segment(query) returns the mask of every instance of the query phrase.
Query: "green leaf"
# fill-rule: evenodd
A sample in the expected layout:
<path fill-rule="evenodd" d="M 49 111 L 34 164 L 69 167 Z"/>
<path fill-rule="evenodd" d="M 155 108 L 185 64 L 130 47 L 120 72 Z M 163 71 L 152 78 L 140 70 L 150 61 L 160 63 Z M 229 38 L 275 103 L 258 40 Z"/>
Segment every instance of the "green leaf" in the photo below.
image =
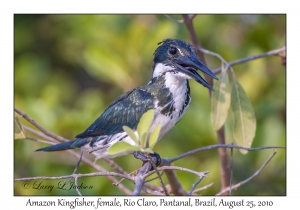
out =
<path fill-rule="evenodd" d="M 123 126 L 123 129 L 128 135 L 136 144 L 136 145 L 140 145 L 139 141 L 133 130 L 127 126 Z"/>
<path fill-rule="evenodd" d="M 141 148 L 146 148 L 147 146 L 147 142 L 148 132 L 144 133 L 143 133 L 140 138 L 141 146 L 140 144 Z"/>
<path fill-rule="evenodd" d="M 215 130 L 219 130 L 221 127 L 225 122 L 227 118 L 228 112 L 230 105 L 230 87 L 228 74 L 227 69 L 224 69 L 224 65 L 222 62 L 222 70 L 221 75 L 219 79 L 219 83 L 218 80 L 215 84 L 215 90 L 212 94 L 211 105 L 211 118 L 212 128 Z"/>
<path fill-rule="evenodd" d="M 134 146 L 122 141 L 120 141 L 112 145 L 108 148 L 108 154 L 113 155 L 125 152 L 132 151 L 140 151 L 140 148 L 136 146 Z"/>
<path fill-rule="evenodd" d="M 25 131 L 22 126 L 20 122 L 20 118 L 15 112 L 14 121 L 14 139 L 24 139 L 26 138 L 26 134 Z"/>
<path fill-rule="evenodd" d="M 142 146 L 146 145 L 146 142 L 143 142 L 141 136 L 142 138 L 143 134 L 148 133 L 149 130 L 153 120 L 154 116 L 154 109 L 151 109 L 149 110 L 143 114 L 141 118 L 137 127 L 137 130 L 139 135 L 140 141 Z"/>
<path fill-rule="evenodd" d="M 234 73 L 233 74 L 232 97 L 232 101 L 233 123 L 233 133 L 234 139 L 237 145 L 250 148 L 252 144 L 256 129 L 256 120 L 253 108 L 251 103 L 242 87 L 236 79 Z M 248 151 L 242 150 L 240 150 L 242 154 L 246 154 L 247 152 Z"/>
<path fill-rule="evenodd" d="M 162 126 L 160 123 L 159 126 L 158 124 L 150 135 L 149 140 L 149 147 L 152 148 L 153 148 L 156 143 L 159 136 L 160 131 Z"/>

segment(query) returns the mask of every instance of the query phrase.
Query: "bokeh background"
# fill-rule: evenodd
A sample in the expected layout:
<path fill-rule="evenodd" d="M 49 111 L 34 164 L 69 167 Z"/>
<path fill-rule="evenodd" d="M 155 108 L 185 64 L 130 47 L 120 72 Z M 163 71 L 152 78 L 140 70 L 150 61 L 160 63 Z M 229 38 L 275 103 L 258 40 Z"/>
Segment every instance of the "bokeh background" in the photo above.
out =
<path fill-rule="evenodd" d="M 14 15 L 14 106 L 25 112 L 48 130 L 69 139 L 84 131 L 106 108 L 116 97 L 133 88 L 147 83 L 151 79 L 153 53 L 160 41 L 167 38 L 176 38 L 191 42 L 185 24 L 174 21 L 163 15 Z M 225 60 L 230 61 L 280 48 L 286 44 L 286 15 L 199 15 L 194 18 L 194 26 L 203 48 L 220 54 Z M 257 120 L 256 134 L 252 147 L 279 145 L 286 146 L 286 69 L 281 63 L 279 57 L 273 56 L 252 61 L 234 66 L 234 70 L 240 83 L 244 88 L 253 105 Z M 217 143 L 216 133 L 211 129 L 209 96 L 207 90 L 195 82 L 190 81 L 192 101 L 189 109 L 179 123 L 156 145 L 155 150 L 163 157 L 173 157 L 193 149 Z M 75 158 L 66 152 L 38 153 L 33 151 L 48 145 L 28 140 L 14 140 L 14 178 L 38 176 L 59 176 L 71 174 L 77 162 Z M 261 173 L 251 181 L 231 193 L 234 195 L 286 195 L 286 150 L 278 150 L 277 154 Z M 220 191 L 220 163 L 217 149 L 199 153 L 174 162 L 178 165 L 198 171 L 210 171 L 208 178 L 203 179 L 198 188 L 213 182 L 213 186 L 199 193 L 203 195 L 214 195 Z M 238 150 L 234 150 L 234 163 L 233 184 L 250 177 L 267 159 L 272 154 L 272 150 L 257 151 L 242 155 Z M 94 188 L 80 191 L 84 195 L 124 195 L 106 177 L 91 177 L 79 179 L 79 182 Z M 24 189 L 23 182 L 14 182 L 14 195 L 77 195 L 75 190 L 48 190 Z M 130 172 L 140 167 L 141 163 L 129 155 L 113 159 L 125 170 Z M 176 171 L 177 176 L 185 190 L 189 190 L 198 179 L 192 174 Z M 231 112 L 226 123 L 226 143 L 233 142 L 231 127 Z M 206 54 L 207 63 L 211 70 L 220 66 L 220 61 Z M 82 163 L 77 172 L 82 174 L 96 171 L 94 169 Z M 97 160 L 98 164 L 110 171 L 114 171 L 102 160 Z M 41 185 L 58 185 L 59 181 L 43 181 Z M 123 184 L 132 190 L 135 185 L 125 180 Z M 182 19 L 180 15 L 170 15 L 176 19 Z M 20 122 L 32 127 L 25 119 Z M 152 182 L 159 185 L 158 179 Z M 93 156 L 85 155 L 92 160 Z"/>

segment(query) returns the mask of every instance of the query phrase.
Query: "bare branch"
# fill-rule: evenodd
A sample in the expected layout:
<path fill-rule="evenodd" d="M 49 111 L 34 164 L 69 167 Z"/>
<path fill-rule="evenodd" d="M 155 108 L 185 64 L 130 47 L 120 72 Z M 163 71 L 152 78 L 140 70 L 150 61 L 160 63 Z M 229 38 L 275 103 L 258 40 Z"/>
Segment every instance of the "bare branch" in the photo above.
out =
<path fill-rule="evenodd" d="M 231 169 L 230 178 L 230 188 L 229 195 L 231 195 L 232 186 L 233 174 L 233 148 L 231 148 L 230 161 L 230 171 Z"/>
<path fill-rule="evenodd" d="M 255 151 L 269 149 L 286 149 L 286 147 L 282 146 L 269 146 L 253 148 L 248 148 L 232 144 L 214 144 L 216 145 L 212 145 L 195 149 L 196 150 L 192 150 L 180 155 L 173 158 L 167 159 L 164 161 L 170 162 L 170 163 L 187 156 L 203 151 L 218 148 L 229 148 L 242 149 L 248 151 Z"/>
<path fill-rule="evenodd" d="M 181 185 L 176 176 L 175 171 L 171 170 L 167 170 L 165 171 L 169 184 L 170 188 L 169 193 L 173 193 L 175 195 L 190 195 L 185 190 L 184 191 Z"/>
<path fill-rule="evenodd" d="M 64 138 L 58 135 L 47 130 L 40 125 L 30 117 L 26 114 L 20 110 L 18 108 L 14 107 L 14 111 L 15 111 L 23 117 L 29 122 L 36 127 L 41 131 L 48 136 L 49 136 L 57 140 L 62 142 L 67 141 L 69 141 L 69 139 Z"/>
<path fill-rule="evenodd" d="M 206 61 L 203 52 L 201 51 L 202 47 L 197 37 L 197 35 L 193 26 L 193 22 L 191 21 L 194 19 L 190 17 L 192 16 L 186 15 L 182 15 L 185 24 L 188 30 L 190 37 L 191 40 L 193 44 L 196 48 L 198 52 L 197 54 L 200 60 L 205 64 L 206 64 Z M 211 78 L 207 76 L 208 77 L 204 79 Z M 210 84 L 212 84 L 211 82 Z"/>
<path fill-rule="evenodd" d="M 51 141 L 52 142 L 55 144 L 59 142 L 59 141 L 53 138 L 48 136 L 43 133 L 32 128 L 25 125 L 23 125 L 21 126 L 25 129 L 24 130 L 30 133 L 43 139 L 45 139 L 50 142 L 49 143 L 49 145 Z"/>
<path fill-rule="evenodd" d="M 169 196 L 167 195 L 169 195 L 163 181 L 161 177 L 161 175 L 157 169 L 156 164 L 155 164 L 157 161 L 156 157 L 151 157 L 148 155 L 149 160 L 152 166 L 157 174 L 160 181 L 161 187 L 163 188 L 165 195 Z M 154 163 L 152 159 L 155 159 L 155 163 Z"/>
<path fill-rule="evenodd" d="M 184 23 L 184 20 L 179 20 L 175 19 L 170 16 L 166 14 L 164 16 L 175 22 L 180 23 Z"/>
<path fill-rule="evenodd" d="M 221 189 L 225 188 L 229 183 L 229 173 L 227 169 L 228 162 L 227 157 L 227 153 L 226 148 L 218 148 L 219 157 L 221 165 L 220 169 L 221 181 Z M 220 129 L 217 131 L 218 143 L 221 144 L 225 144 L 225 128 L 223 124 Z"/>
<path fill-rule="evenodd" d="M 189 194 L 191 196 L 192 195 L 195 188 L 202 180 L 204 177 L 200 177 L 195 184 L 192 185 L 192 188 Z"/>
<path fill-rule="evenodd" d="M 57 143 L 55 143 L 50 141 L 46 141 L 44 140 L 38 139 L 27 137 L 23 139 L 14 139 L 17 140 L 29 140 L 39 142 L 53 145 Z"/>
<path fill-rule="evenodd" d="M 242 63 L 252 60 L 273 55 L 279 55 L 281 53 L 286 51 L 286 47 L 285 46 L 283 47 L 278 49 L 272 50 L 268 52 L 256 55 L 255 55 L 240 59 L 230 62 L 226 63 L 230 66 L 231 66 Z M 215 70 L 214 68 L 213 73 L 217 74 L 221 72 L 221 67 L 216 69 Z M 210 52 L 207 54 L 211 54 L 213 53 L 205 49 L 205 53 Z M 217 57 L 221 58 L 219 56 L 219 55 L 215 53 L 214 53 L 215 55 L 214 56 L 218 55 Z M 222 57 L 222 61 L 224 60 Z"/>
<path fill-rule="evenodd" d="M 124 174 L 128 174 L 127 172 L 123 170 L 120 166 L 115 163 L 114 161 L 107 158 L 102 158 L 105 162 L 119 173 Z"/>
<path fill-rule="evenodd" d="M 199 177 L 206 177 L 206 176 L 209 172 L 207 171 L 203 172 L 199 172 L 189 169 L 177 166 L 163 166 L 156 169 L 160 171 L 165 170 L 178 170 L 186 172 L 191 173 Z M 145 178 L 151 175 L 151 174 L 155 173 L 155 171 L 151 171 L 147 173 L 144 176 Z"/>
<path fill-rule="evenodd" d="M 74 177 L 75 181 L 75 184 L 77 193 L 81 196 L 82 196 L 82 195 L 79 190 L 78 187 L 78 176 L 76 176 Z"/>
<path fill-rule="evenodd" d="M 134 182 L 134 178 L 131 176 L 124 174 L 117 173 L 113 172 L 93 172 L 95 173 L 83 174 L 74 174 L 65 176 L 53 177 L 42 176 L 36 177 L 18 178 L 13 181 L 22 181 L 39 180 L 56 180 L 72 178 L 78 177 L 76 178 L 87 177 L 104 176 L 114 176 L 124 178 L 129 180 L 133 182 Z"/>
<path fill-rule="evenodd" d="M 194 189 L 194 194 L 197 192 L 207 189 L 213 185 L 215 183 L 211 183 L 207 185 L 202 187 L 195 190 Z"/>
<path fill-rule="evenodd" d="M 147 177 L 143 176 L 151 169 L 151 163 L 149 162 L 145 162 L 145 164 L 143 164 L 135 178 L 135 185 L 136 183 L 134 191 L 132 195 L 135 196 L 140 195 L 141 190 L 143 186 L 145 178 Z"/>
<path fill-rule="evenodd" d="M 222 195 L 224 193 L 229 191 L 230 190 L 235 189 L 248 182 L 255 177 L 260 174 L 260 173 L 264 168 L 270 161 L 275 155 L 277 153 L 276 150 L 275 150 L 268 160 L 263 164 L 259 170 L 258 170 L 251 176 L 245 180 L 240 182 L 241 183 L 236 184 L 231 187 L 232 186 L 227 187 L 221 191 L 217 194 L 215 195 Z"/>
<path fill-rule="evenodd" d="M 142 189 L 146 194 L 150 194 L 158 196 L 164 196 L 166 195 L 160 192 L 161 191 L 156 191 L 148 189 L 144 186 L 143 185 Z M 145 193 L 140 193 L 140 195 L 143 195 Z"/>

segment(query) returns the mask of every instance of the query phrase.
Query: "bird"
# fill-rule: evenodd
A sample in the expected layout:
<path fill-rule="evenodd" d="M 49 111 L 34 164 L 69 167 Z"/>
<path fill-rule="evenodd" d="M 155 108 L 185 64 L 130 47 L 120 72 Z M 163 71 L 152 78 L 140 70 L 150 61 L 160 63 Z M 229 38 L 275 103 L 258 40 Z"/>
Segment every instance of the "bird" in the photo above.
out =
<path fill-rule="evenodd" d="M 133 89 L 116 98 L 101 115 L 83 132 L 77 135 L 75 140 L 69 141 L 38 149 L 35 151 L 58 151 L 79 148 L 88 151 L 95 150 L 91 153 L 98 158 L 112 158 L 133 153 L 132 151 L 128 151 L 112 155 L 107 152 L 108 148 L 115 143 L 121 141 L 134 145 L 136 144 L 127 134 L 123 129 L 123 126 L 127 126 L 136 132 L 139 121 L 144 113 L 151 109 L 154 109 L 154 118 L 149 131 L 151 134 L 155 127 L 161 124 L 161 128 L 158 139 L 159 140 L 182 118 L 189 106 L 191 101 L 190 89 L 188 80 L 192 79 L 210 90 L 214 90 L 212 86 L 203 79 L 197 72 L 197 69 L 213 78 L 218 80 L 215 74 L 197 58 L 197 50 L 193 45 L 181 40 L 168 38 L 158 43 L 158 46 L 154 53 L 152 72 L 152 78 L 148 84 Z M 136 158 L 136 153 L 133 154 Z"/>

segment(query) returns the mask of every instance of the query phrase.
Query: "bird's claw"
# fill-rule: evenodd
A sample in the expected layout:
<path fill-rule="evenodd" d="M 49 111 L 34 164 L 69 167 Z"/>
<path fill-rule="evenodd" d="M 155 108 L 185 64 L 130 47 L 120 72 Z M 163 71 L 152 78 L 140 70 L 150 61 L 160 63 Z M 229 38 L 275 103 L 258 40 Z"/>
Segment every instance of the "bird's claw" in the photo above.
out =
<path fill-rule="evenodd" d="M 143 153 L 138 151 L 134 151 L 133 154 L 135 158 L 141 160 L 143 163 L 143 165 L 147 162 L 149 161 L 149 157 L 147 156 Z M 159 154 L 154 152 L 153 154 L 149 154 L 150 158 L 151 156 L 152 161 L 156 166 L 157 167 L 159 166 L 161 162 L 161 158 Z M 154 170 L 153 166 L 151 166 L 150 170 L 148 171 L 150 171 Z"/>

